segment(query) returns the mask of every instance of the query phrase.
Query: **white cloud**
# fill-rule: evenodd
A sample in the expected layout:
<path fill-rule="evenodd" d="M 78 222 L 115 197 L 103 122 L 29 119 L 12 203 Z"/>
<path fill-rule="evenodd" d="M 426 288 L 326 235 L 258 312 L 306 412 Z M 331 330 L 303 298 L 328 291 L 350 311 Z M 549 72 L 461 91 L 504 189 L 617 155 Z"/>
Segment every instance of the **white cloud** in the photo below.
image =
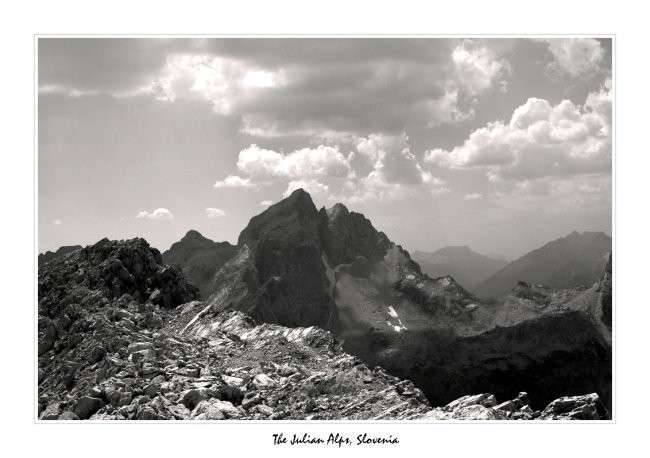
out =
<path fill-rule="evenodd" d="M 169 210 L 165 208 L 156 208 L 153 212 L 149 212 L 145 210 L 139 212 L 136 216 L 136 218 L 145 218 L 157 220 L 166 220 L 173 219 L 174 217 L 173 213 Z"/>
<path fill-rule="evenodd" d="M 206 100 L 211 102 L 216 114 L 227 115 L 232 113 L 237 103 L 243 103 L 245 99 L 253 96 L 256 91 L 282 86 L 286 81 L 286 77 L 283 71 L 276 72 L 269 70 L 252 67 L 244 61 L 236 59 L 205 54 L 180 54 L 169 57 L 161 75 L 152 85 L 151 90 L 159 100 L 173 102 L 178 99 Z"/>
<path fill-rule="evenodd" d="M 321 145 L 315 148 L 304 148 L 288 154 L 279 153 L 272 150 L 263 149 L 254 144 L 240 152 L 237 167 L 243 172 L 253 177 L 270 178 L 280 178 L 299 179 L 303 177 L 345 177 L 349 175 L 351 170 L 346 157 L 335 147 Z"/>
<path fill-rule="evenodd" d="M 358 139 L 356 145 L 357 152 L 369 162 L 373 169 L 371 180 L 380 180 L 387 183 L 394 183 L 415 185 L 433 181 L 431 174 L 423 171 L 415 156 L 411 151 L 408 136 L 404 133 L 394 136 L 378 134 L 373 134 Z"/>
<path fill-rule="evenodd" d="M 244 177 L 230 176 L 214 185 L 218 187 L 252 186 L 270 183 L 276 181 L 285 181 L 287 185 L 285 196 L 300 187 L 331 200 L 356 201 L 376 199 L 396 199 L 415 194 L 420 187 L 434 195 L 449 192 L 442 180 L 423 168 L 421 164 L 411 150 L 408 136 L 403 133 L 399 135 L 372 134 L 366 137 L 353 136 L 346 138 L 346 143 L 351 144 L 353 150 L 345 156 L 337 146 L 320 145 L 310 148 L 299 149 L 287 154 L 260 147 L 254 144 L 240 152 L 237 165 Z"/>
<path fill-rule="evenodd" d="M 605 52 L 598 40 L 591 38 L 552 38 L 539 40 L 548 44 L 548 48 L 554 59 L 552 68 L 558 72 L 568 74 L 574 77 L 589 78 L 600 72 L 604 58 Z"/>
<path fill-rule="evenodd" d="M 248 70 L 246 73 L 242 81 L 242 85 L 247 88 L 271 88 L 283 85 L 286 83 L 286 77 L 282 71 L 277 73 L 264 70 Z"/>
<path fill-rule="evenodd" d="M 214 218 L 225 216 L 226 212 L 224 210 L 217 208 L 205 208 L 206 216 L 211 219 Z"/>
<path fill-rule="evenodd" d="M 554 106 L 542 99 L 532 98 L 514 111 L 509 124 L 501 121 L 492 122 L 472 132 L 462 145 L 447 151 L 440 149 L 429 150 L 425 155 L 424 162 L 432 162 L 444 167 L 458 169 L 485 168 L 491 181 L 535 179 L 546 176 L 559 176 L 611 171 L 611 80 L 607 79 L 599 92 L 591 93 L 582 107 L 565 100 Z"/>
<path fill-rule="evenodd" d="M 506 82 L 503 78 L 511 72 L 511 67 L 508 61 L 504 59 L 497 59 L 492 52 L 492 51 L 485 47 L 480 47 L 472 40 L 465 40 L 455 48 L 452 53 L 452 57 L 456 70 L 459 83 L 463 89 L 465 89 L 470 96 L 476 95 L 488 89 L 497 84 L 504 90 L 506 86 Z"/>
<path fill-rule="evenodd" d="M 273 204 L 273 201 L 271 200 L 265 200 L 260 202 L 260 206 L 265 207 L 267 207 Z"/>
<path fill-rule="evenodd" d="M 53 224 L 57 226 L 61 225 L 64 223 L 59 219 L 55 219 L 54 221 L 53 219 Z"/>
<path fill-rule="evenodd" d="M 469 194 L 466 194 L 463 198 L 463 200 L 470 201 L 475 200 L 479 200 L 483 198 L 483 195 L 479 193 L 473 193 Z"/>
<path fill-rule="evenodd" d="M 314 179 L 306 180 L 295 180 L 289 182 L 287 188 L 283 194 L 283 197 L 287 197 L 294 191 L 301 188 L 310 194 L 314 198 L 319 198 L 319 200 L 326 198 L 329 188 L 326 184 L 321 183 Z"/>
<path fill-rule="evenodd" d="M 238 176 L 234 175 L 229 175 L 223 180 L 219 180 L 215 182 L 214 187 L 217 188 L 251 188 L 256 186 L 247 178 L 242 178 Z"/>

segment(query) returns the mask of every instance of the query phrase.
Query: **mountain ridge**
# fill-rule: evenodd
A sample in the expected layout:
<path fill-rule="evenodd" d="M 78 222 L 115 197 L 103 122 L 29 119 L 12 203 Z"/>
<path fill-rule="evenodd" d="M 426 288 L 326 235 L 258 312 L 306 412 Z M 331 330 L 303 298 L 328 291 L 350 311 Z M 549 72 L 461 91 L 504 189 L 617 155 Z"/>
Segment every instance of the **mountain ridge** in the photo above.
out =
<path fill-rule="evenodd" d="M 467 245 L 460 246 L 448 246 L 431 253 L 419 251 L 415 251 L 412 256 L 414 260 L 419 264 L 422 270 L 433 278 L 449 275 L 466 288 L 471 291 L 478 284 L 507 265 L 506 261 L 491 258 L 475 252 Z"/>
<path fill-rule="evenodd" d="M 541 284 L 555 288 L 568 288 L 580 286 L 590 286 L 597 281 L 611 251 L 612 242 L 610 237 L 602 232 L 581 232 L 574 231 L 565 237 L 551 241 L 511 262 L 502 269 L 478 284 L 475 289 L 477 294 L 484 297 L 504 298 L 518 281 Z"/>

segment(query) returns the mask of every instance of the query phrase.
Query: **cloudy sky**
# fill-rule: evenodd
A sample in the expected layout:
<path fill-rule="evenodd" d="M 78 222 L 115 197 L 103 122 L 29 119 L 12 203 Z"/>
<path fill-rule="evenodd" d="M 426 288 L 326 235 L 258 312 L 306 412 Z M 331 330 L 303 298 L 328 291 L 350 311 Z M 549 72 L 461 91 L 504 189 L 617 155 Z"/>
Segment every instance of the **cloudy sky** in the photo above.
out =
<path fill-rule="evenodd" d="M 300 186 L 308 190 L 319 207 L 341 202 L 371 219 L 375 226 L 407 249 L 431 251 L 449 245 L 468 245 L 477 251 L 515 257 L 574 230 L 611 231 L 612 144 L 611 40 L 581 37 L 544 39 L 337 38 L 85 39 L 41 38 L 38 42 L 39 252 L 64 245 L 93 243 L 103 237 L 118 238 L 144 237 L 163 251 L 193 228 L 214 240 L 234 242 L 251 217 Z"/>

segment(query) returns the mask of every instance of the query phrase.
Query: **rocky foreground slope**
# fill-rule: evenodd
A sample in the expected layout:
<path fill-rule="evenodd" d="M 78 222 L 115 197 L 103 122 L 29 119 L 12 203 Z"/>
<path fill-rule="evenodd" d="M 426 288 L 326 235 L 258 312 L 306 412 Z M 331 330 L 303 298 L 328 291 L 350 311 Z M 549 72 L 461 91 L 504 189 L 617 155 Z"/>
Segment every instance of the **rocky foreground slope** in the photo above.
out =
<path fill-rule="evenodd" d="M 178 267 L 163 265 L 160 253 L 141 238 L 127 241 L 102 241 L 49 262 L 38 270 L 38 415 L 41 420 L 112 419 L 166 420 L 277 419 L 501 419 L 598 419 L 607 417 L 607 410 L 596 394 L 558 399 L 542 410 L 533 411 L 524 392 L 511 401 L 498 404 L 495 396 L 488 394 L 465 396 L 444 407 L 432 409 L 422 392 L 409 381 L 392 376 L 380 367 L 371 369 L 358 358 L 345 353 L 330 333 L 317 327 L 289 328 L 275 324 L 259 324 L 242 312 L 223 310 L 198 300 L 198 289 L 191 285 Z"/>

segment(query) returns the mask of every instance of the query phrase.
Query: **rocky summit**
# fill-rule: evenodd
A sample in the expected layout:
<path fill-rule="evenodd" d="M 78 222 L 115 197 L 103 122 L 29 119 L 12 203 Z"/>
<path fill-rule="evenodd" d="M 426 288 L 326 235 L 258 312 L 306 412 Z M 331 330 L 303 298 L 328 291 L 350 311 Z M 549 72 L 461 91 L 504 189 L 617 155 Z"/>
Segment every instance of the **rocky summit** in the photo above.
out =
<path fill-rule="evenodd" d="M 301 419 L 542 420 L 607 419 L 611 410 L 611 263 L 593 287 L 558 290 L 521 281 L 504 302 L 482 299 L 469 293 L 449 276 L 434 278 L 422 273 L 407 251 L 374 228 L 369 220 L 339 204 L 330 209 L 316 209 L 309 195 L 300 190 L 250 220 L 232 254 L 212 277 L 213 293 L 203 301 L 189 274 L 189 265 L 215 246 L 197 233 L 188 233 L 182 244 L 188 255 L 177 257 L 185 265 L 165 264 L 163 255 L 144 240 L 103 241 L 59 257 L 38 268 L 38 414 L 40 419 Z"/>

